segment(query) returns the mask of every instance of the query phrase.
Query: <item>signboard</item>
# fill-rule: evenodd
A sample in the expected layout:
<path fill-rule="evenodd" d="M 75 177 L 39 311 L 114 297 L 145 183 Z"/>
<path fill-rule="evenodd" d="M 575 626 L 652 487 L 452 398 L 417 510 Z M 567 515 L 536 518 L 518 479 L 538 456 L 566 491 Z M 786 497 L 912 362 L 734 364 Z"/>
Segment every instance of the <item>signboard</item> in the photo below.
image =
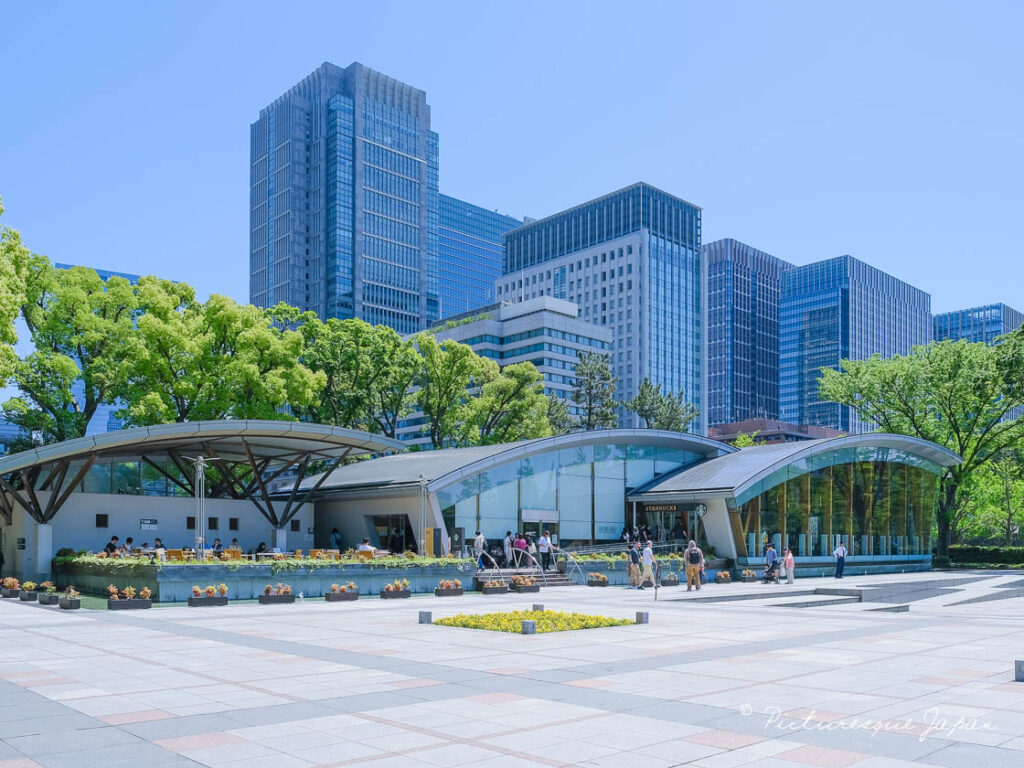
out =
<path fill-rule="evenodd" d="M 675 504 L 644 504 L 643 507 L 646 513 L 657 512 L 671 512 L 676 513 L 682 511 L 681 505 Z"/>
<path fill-rule="evenodd" d="M 521 512 L 523 522 L 542 522 L 557 523 L 559 520 L 559 514 L 558 510 L 529 509 L 523 508 Z"/>
<path fill-rule="evenodd" d="M 143 518 L 139 520 L 140 526 L 140 530 L 157 530 L 158 524 L 158 519 Z"/>
<path fill-rule="evenodd" d="M 16 550 L 26 550 L 26 539 L 23 537 L 17 537 L 16 540 Z"/>

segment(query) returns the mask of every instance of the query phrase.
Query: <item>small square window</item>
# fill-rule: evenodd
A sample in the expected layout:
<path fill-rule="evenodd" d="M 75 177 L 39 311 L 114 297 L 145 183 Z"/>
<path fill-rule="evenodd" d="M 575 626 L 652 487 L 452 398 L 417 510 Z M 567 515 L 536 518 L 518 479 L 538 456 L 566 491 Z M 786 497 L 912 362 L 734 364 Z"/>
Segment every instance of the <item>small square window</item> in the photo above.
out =
<path fill-rule="evenodd" d="M 300 532 L 301 528 L 301 521 L 297 519 L 292 519 L 290 525 L 290 530 L 293 532 Z"/>
<path fill-rule="evenodd" d="M 95 516 L 96 524 L 95 522 L 96 528 L 108 528 L 108 514 L 96 514 Z"/>
<path fill-rule="evenodd" d="M 239 530 L 239 518 L 235 517 L 231 517 L 229 520 L 229 530 L 234 531 Z"/>
<path fill-rule="evenodd" d="M 219 526 L 219 517 L 208 517 L 208 526 L 209 530 L 214 531 L 218 530 Z"/>
<path fill-rule="evenodd" d="M 196 518 L 193 516 L 186 516 L 186 530 L 195 530 L 196 526 Z"/>

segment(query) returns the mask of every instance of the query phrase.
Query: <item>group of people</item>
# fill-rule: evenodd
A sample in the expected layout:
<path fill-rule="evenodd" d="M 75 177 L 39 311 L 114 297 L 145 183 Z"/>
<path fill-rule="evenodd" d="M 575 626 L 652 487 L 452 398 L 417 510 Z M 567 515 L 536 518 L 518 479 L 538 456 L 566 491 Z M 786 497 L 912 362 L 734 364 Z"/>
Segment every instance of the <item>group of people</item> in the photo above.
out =
<path fill-rule="evenodd" d="M 629 544 L 627 552 L 629 560 L 629 587 L 634 589 L 645 590 L 649 582 L 652 587 L 655 583 L 654 567 L 656 563 L 653 550 L 653 542 L 647 539 L 642 550 L 638 539 Z M 705 559 L 703 551 L 699 548 L 694 540 L 690 540 L 683 554 L 687 591 L 701 589 L 701 578 L 705 565 Z"/>
<path fill-rule="evenodd" d="M 784 569 L 787 584 L 793 584 L 795 576 L 795 558 L 790 547 L 785 549 L 784 555 L 780 558 L 772 542 L 767 542 L 765 548 L 765 577 L 767 578 L 780 568 Z M 845 545 L 845 541 L 841 540 L 833 553 L 836 563 L 835 567 L 834 578 L 842 579 L 845 567 L 845 560 L 848 555 L 848 551 Z"/>
<path fill-rule="evenodd" d="M 545 571 L 553 568 L 553 554 L 557 550 L 550 530 L 544 530 L 535 542 L 532 534 L 508 530 L 502 542 L 504 567 L 526 567 L 537 564 Z M 472 551 L 479 569 L 495 566 L 494 560 L 487 555 L 487 538 L 477 529 L 472 544 Z"/>
<path fill-rule="evenodd" d="M 156 537 L 151 546 L 147 541 L 136 547 L 133 537 L 127 537 L 122 545 L 118 535 L 113 535 L 103 549 L 108 557 L 127 557 L 142 554 L 150 554 L 159 555 L 160 551 L 167 549 L 160 537 Z M 209 549 L 217 557 L 226 549 L 242 551 L 241 546 L 237 538 L 232 539 L 231 544 L 225 548 L 220 539 L 215 538 Z M 195 542 L 190 542 L 181 548 L 186 551 L 192 548 Z M 266 545 L 261 542 L 260 546 L 265 548 L 261 551 L 266 551 Z"/>

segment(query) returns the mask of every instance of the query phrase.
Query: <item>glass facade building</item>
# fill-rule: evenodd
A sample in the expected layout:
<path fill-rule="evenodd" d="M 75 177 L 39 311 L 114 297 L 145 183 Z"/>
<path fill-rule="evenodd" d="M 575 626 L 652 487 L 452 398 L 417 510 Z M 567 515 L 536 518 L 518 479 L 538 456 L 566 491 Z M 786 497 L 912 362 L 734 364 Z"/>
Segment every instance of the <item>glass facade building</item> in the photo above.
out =
<path fill-rule="evenodd" d="M 708 270 L 708 426 L 752 419 L 777 419 L 779 415 L 778 381 L 779 309 L 783 271 L 793 265 L 733 239 L 723 239 L 702 246 Z"/>
<path fill-rule="evenodd" d="M 954 340 L 963 339 L 973 342 L 993 343 L 998 336 L 1011 332 L 1024 325 L 1024 314 L 1002 303 L 988 305 L 938 314 L 933 317 L 933 332 L 935 340 L 950 339 Z"/>
<path fill-rule="evenodd" d="M 706 271 L 701 251 L 701 208 L 644 183 L 639 183 L 517 229 L 506 235 L 504 274 L 496 285 L 496 300 L 519 302 L 542 296 L 562 297 L 579 305 L 583 320 L 610 329 L 614 338 L 609 360 L 618 382 L 618 400 L 634 398 L 640 381 L 646 377 L 667 392 L 683 392 L 702 414 L 690 430 L 702 433 L 706 428 L 706 349 L 704 336 Z M 636 426 L 637 416 L 620 408 L 620 426 Z"/>
<path fill-rule="evenodd" d="M 441 194 L 439 198 L 438 266 L 441 317 L 448 317 L 489 305 L 494 303 L 495 282 L 502 274 L 505 233 L 524 225 L 520 220 Z"/>
<path fill-rule="evenodd" d="M 779 316 L 780 418 L 790 423 L 829 427 L 853 434 L 873 429 L 874 425 L 859 420 L 850 408 L 818 400 L 817 393 L 822 367 L 838 368 L 841 359 L 865 359 L 877 353 L 885 358 L 909 352 L 913 346 L 929 343 L 932 334 L 929 294 L 850 256 L 843 256 L 785 270 L 783 274 Z"/>
<path fill-rule="evenodd" d="M 356 63 L 344 69 L 327 62 L 261 112 L 251 127 L 250 172 L 250 301 L 266 308 L 282 301 L 325 318 L 359 318 L 407 333 L 420 330 L 440 316 L 437 255 L 439 222 L 438 137 L 430 128 L 430 111 L 424 92 Z"/>

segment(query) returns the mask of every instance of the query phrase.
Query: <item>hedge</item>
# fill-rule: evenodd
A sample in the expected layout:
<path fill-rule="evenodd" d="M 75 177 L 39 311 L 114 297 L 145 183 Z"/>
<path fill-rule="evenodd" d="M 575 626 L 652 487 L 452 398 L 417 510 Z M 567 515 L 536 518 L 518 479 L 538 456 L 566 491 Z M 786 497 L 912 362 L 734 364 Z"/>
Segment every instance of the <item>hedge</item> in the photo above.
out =
<path fill-rule="evenodd" d="M 951 562 L 956 564 L 965 563 L 1015 564 L 1024 562 L 1024 547 L 1015 547 L 954 545 L 949 548 L 949 557 Z"/>

